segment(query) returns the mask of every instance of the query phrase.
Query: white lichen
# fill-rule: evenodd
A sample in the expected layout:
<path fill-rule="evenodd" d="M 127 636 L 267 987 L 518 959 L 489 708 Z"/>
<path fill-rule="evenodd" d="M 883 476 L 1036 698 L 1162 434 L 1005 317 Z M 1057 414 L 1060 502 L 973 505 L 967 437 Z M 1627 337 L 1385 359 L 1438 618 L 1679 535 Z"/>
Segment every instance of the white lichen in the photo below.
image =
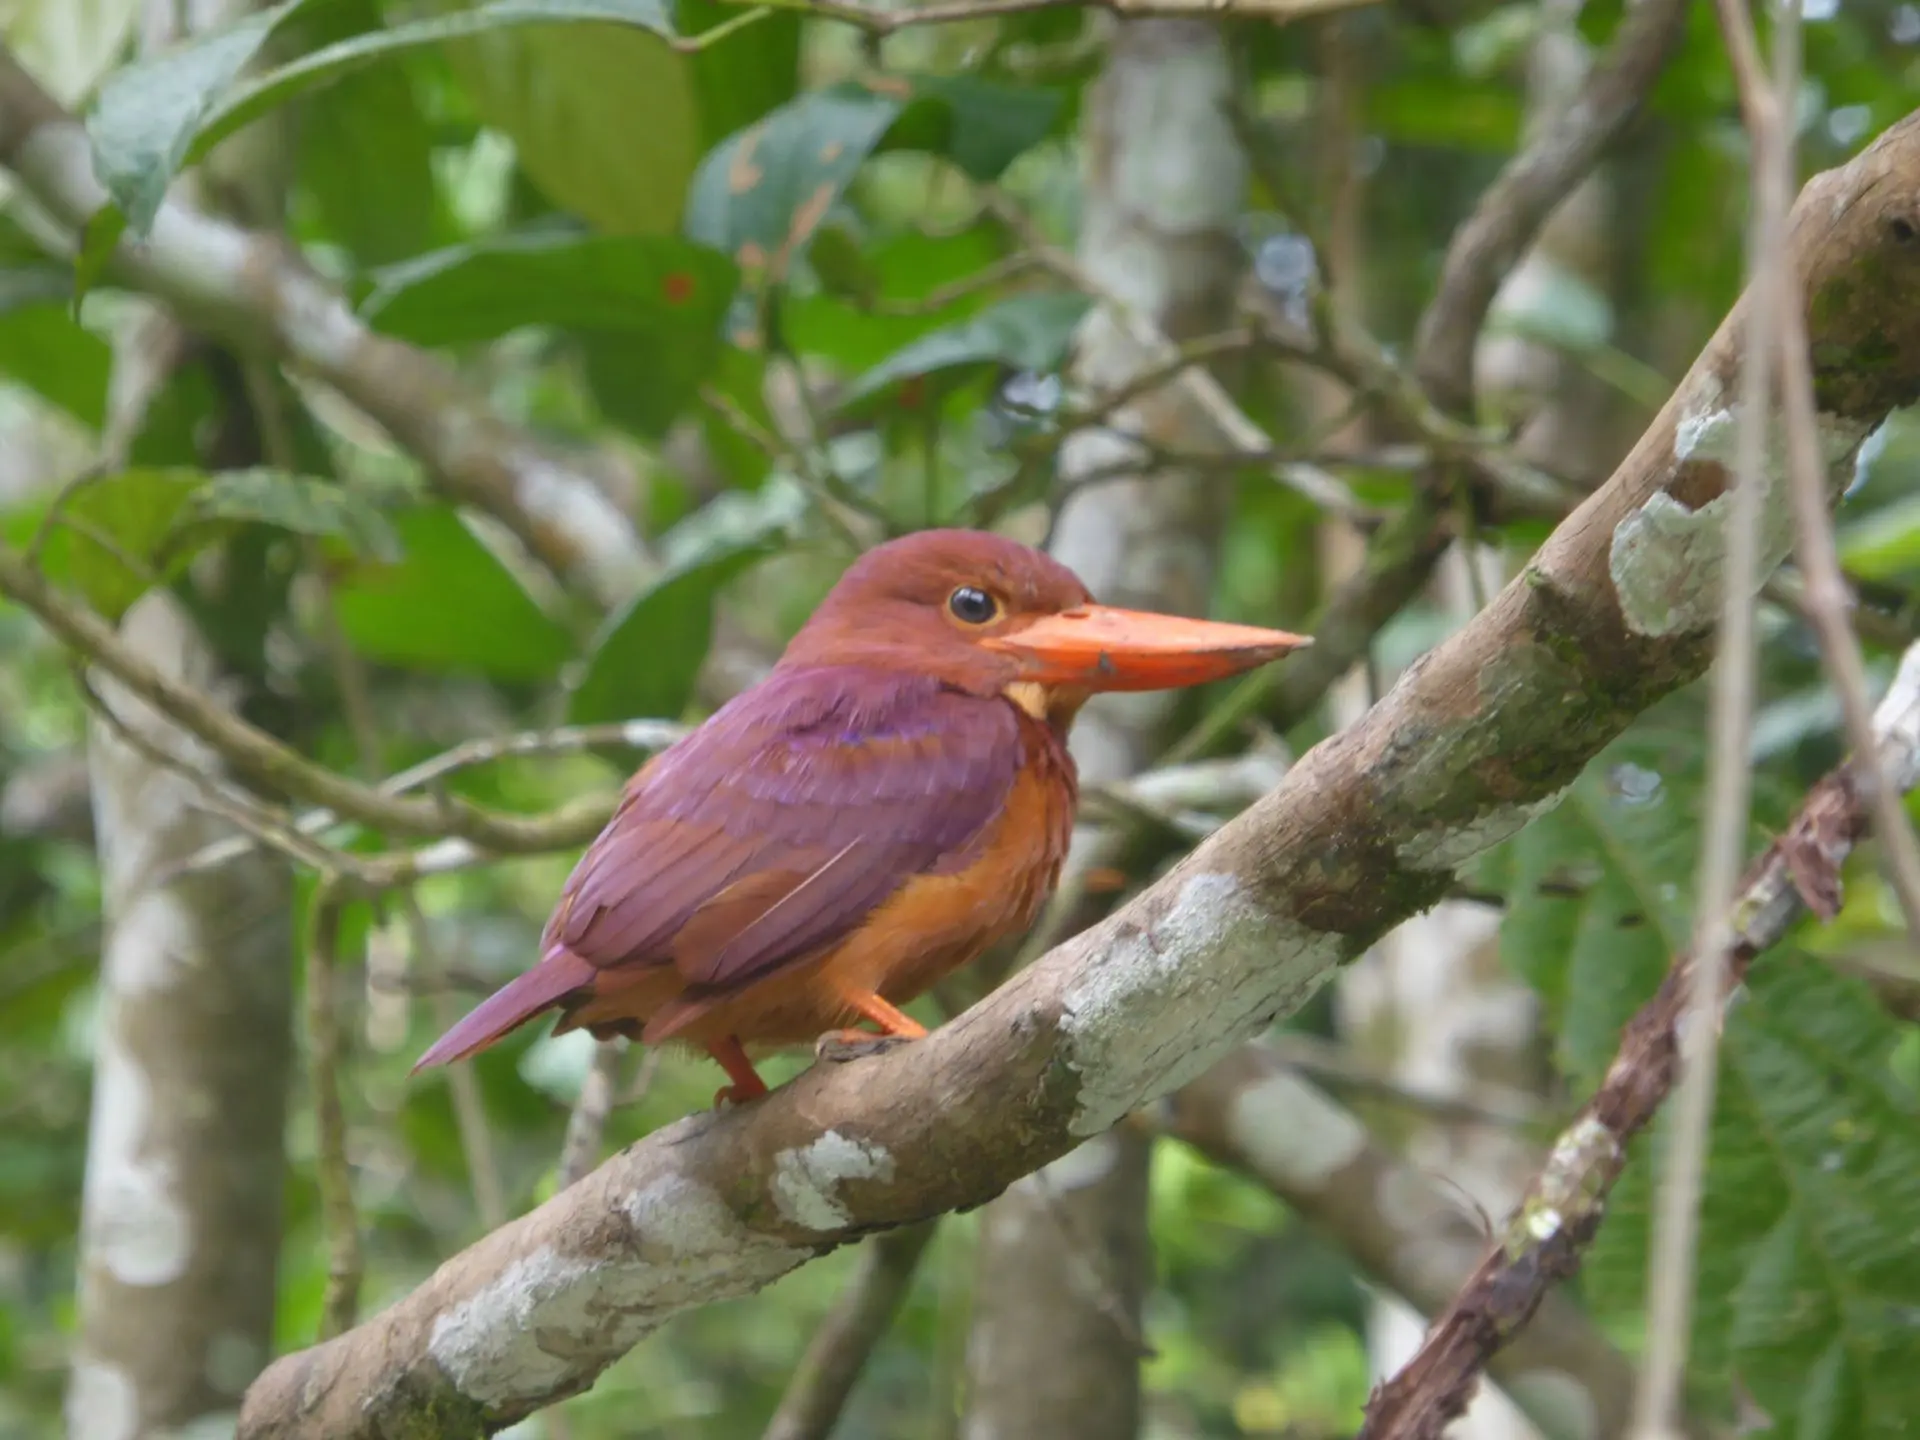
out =
<path fill-rule="evenodd" d="M 1243 1088 L 1233 1099 L 1226 1120 L 1227 1136 L 1260 1175 L 1286 1193 L 1323 1190 L 1335 1175 L 1361 1155 L 1367 1144 L 1367 1130 L 1354 1115 L 1290 1072 L 1275 1072 Z"/>
<path fill-rule="evenodd" d="M 1694 510 L 1662 489 L 1617 525 L 1610 544 L 1609 571 L 1627 624 L 1640 635 L 1661 636 L 1707 629 L 1718 619 L 1726 554 L 1726 524 L 1732 502 L 1730 490 Z M 1712 461 L 1731 471 L 1736 467 L 1742 406 L 1726 400 L 1717 384 L 1708 382 L 1677 422 L 1674 441 L 1675 466 Z M 1769 426 L 1760 469 L 1760 578 L 1767 576 L 1792 552 L 1794 527 L 1786 486 L 1789 472 L 1783 426 L 1777 416 Z M 1880 425 L 1822 412 L 1816 418 L 1818 443 L 1829 489 L 1836 489 L 1835 472 L 1844 465 L 1850 477 L 1857 472 L 1862 444 Z"/>
<path fill-rule="evenodd" d="M 113 1018 L 118 1004 L 111 1004 L 97 1048 L 90 1132 L 90 1159 L 83 1186 L 84 1247 L 88 1262 L 125 1286 L 167 1285 L 185 1274 L 191 1258 L 193 1237 L 190 1216 L 178 1195 L 173 1163 L 149 1133 L 152 1121 L 151 1084 L 142 1066 L 127 1050 Z"/>
<path fill-rule="evenodd" d="M 819 1232 L 829 1232 L 850 1225 L 852 1217 L 839 1198 L 839 1186 L 848 1180 L 891 1180 L 894 1173 L 894 1159 L 885 1148 L 848 1137 L 831 1129 L 804 1146 L 778 1153 L 770 1186 L 778 1211 L 791 1222 Z"/>
<path fill-rule="evenodd" d="M 808 1259 L 811 1252 L 757 1235 L 747 1229 L 712 1188 L 684 1175 L 669 1173 L 612 1202 L 631 1227 L 628 1241 L 591 1254 L 566 1253 L 547 1243 L 528 1252 L 436 1319 L 429 1340 L 429 1353 L 460 1393 L 486 1404 L 545 1399 L 556 1389 L 602 1368 L 675 1313 L 757 1289 Z"/>
<path fill-rule="evenodd" d="M 137 1390 L 131 1377 L 118 1367 L 89 1357 L 80 1357 L 72 1365 L 65 1401 L 66 1434 L 91 1440 L 133 1440 L 139 1431 L 140 1410 Z"/>
<path fill-rule="evenodd" d="M 1196 1077 L 1234 1047 L 1260 1032 L 1276 1015 L 1294 1010 L 1319 988 L 1347 954 L 1346 938 L 1283 919 L 1251 900 L 1231 874 L 1205 873 L 1189 877 L 1171 902 L 1144 926 L 1102 930 L 1102 957 L 1076 974 L 1062 996 L 1062 1056 L 1081 1078 L 1071 1134 L 1100 1134 L 1138 1106 Z"/>

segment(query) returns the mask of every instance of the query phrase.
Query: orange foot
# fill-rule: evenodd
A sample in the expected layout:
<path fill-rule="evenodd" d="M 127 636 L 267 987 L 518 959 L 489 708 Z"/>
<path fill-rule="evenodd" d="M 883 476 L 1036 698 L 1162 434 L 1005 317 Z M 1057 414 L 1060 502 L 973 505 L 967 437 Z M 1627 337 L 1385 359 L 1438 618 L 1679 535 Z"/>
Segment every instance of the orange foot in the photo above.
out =
<path fill-rule="evenodd" d="M 713 1103 L 715 1110 L 727 1105 L 742 1105 L 768 1094 L 768 1088 L 753 1066 L 737 1036 L 728 1036 L 722 1040 L 709 1043 L 706 1047 L 714 1060 L 722 1066 L 732 1082 L 716 1091 Z"/>
<path fill-rule="evenodd" d="M 912 1041 L 915 1037 L 893 1034 L 875 1034 L 861 1029 L 844 1029 L 823 1033 L 815 1042 L 815 1060 L 830 1063 L 845 1063 L 885 1052 Z"/>

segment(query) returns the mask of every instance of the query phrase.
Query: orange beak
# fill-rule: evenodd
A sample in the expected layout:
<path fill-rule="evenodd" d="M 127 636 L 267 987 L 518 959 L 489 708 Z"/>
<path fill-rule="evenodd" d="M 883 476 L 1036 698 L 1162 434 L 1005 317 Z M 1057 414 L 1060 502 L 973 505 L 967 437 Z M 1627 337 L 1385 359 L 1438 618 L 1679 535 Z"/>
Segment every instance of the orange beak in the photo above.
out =
<path fill-rule="evenodd" d="M 1087 605 L 1036 620 L 1006 634 L 984 638 L 979 644 L 1025 661 L 1026 677 L 1043 685 L 1098 691 L 1135 691 L 1179 688 L 1218 680 L 1250 670 L 1312 643 L 1310 637 L 1254 627 L 1097 605 Z"/>

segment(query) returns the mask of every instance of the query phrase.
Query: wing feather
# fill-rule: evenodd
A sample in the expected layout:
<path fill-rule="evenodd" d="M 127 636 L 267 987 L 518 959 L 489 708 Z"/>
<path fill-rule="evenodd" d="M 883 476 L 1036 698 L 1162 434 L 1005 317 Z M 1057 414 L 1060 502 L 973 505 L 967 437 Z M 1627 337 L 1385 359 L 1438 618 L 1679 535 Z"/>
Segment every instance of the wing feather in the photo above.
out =
<path fill-rule="evenodd" d="M 1026 755 L 1019 719 L 1005 702 L 948 690 L 936 683 L 865 669 L 778 671 L 653 763 L 571 877 L 547 936 L 597 968 L 676 965 L 687 985 L 707 993 L 739 986 L 830 946 L 915 875 L 962 866 L 1002 808 Z"/>

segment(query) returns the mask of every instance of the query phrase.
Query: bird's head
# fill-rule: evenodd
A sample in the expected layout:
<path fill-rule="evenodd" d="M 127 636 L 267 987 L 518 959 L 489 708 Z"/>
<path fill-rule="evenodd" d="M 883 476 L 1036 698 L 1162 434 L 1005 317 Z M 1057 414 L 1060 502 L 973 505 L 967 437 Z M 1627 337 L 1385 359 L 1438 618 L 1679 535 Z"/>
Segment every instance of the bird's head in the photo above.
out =
<path fill-rule="evenodd" d="M 1098 605 L 1073 571 L 1041 552 L 997 534 L 929 529 L 872 548 L 851 566 L 785 651 L 782 665 L 862 665 L 932 676 L 978 694 L 1004 694 L 1036 717 L 1065 722 L 1093 692 L 1182 688 L 1242 673 L 1311 643 L 1308 638 L 1279 631 Z"/>

